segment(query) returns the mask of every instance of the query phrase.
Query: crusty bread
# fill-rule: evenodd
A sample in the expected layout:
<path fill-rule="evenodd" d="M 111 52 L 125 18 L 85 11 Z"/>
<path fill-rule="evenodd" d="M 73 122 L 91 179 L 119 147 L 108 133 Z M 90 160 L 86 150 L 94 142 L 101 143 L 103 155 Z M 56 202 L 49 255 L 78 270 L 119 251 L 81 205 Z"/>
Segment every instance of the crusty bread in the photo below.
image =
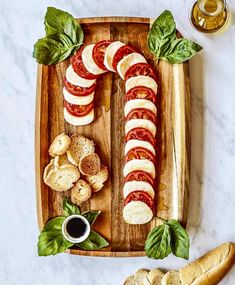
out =
<path fill-rule="evenodd" d="M 218 284 L 231 268 L 235 261 L 235 244 L 230 242 L 225 243 L 204 255 L 197 260 L 193 262 L 179 270 L 180 277 L 183 285 L 189 285 L 187 284 L 198 285 L 214 285 Z"/>
<path fill-rule="evenodd" d="M 62 155 L 56 155 L 54 159 L 54 165 L 57 167 L 64 165 L 71 165 L 71 164 L 67 157 L 67 154 L 66 153 Z"/>
<path fill-rule="evenodd" d="M 145 282 L 147 278 L 149 271 L 148 269 L 139 269 L 139 270 L 135 272 L 134 277 L 134 284 L 137 285 L 145 285 Z"/>
<path fill-rule="evenodd" d="M 102 165 L 100 170 L 97 174 L 88 176 L 85 176 L 86 181 L 91 185 L 92 189 L 93 192 L 97 192 L 101 190 L 103 188 L 104 184 L 104 183 L 108 178 L 108 170 L 106 166 Z"/>
<path fill-rule="evenodd" d="M 145 284 L 143 285 L 160 285 L 163 283 L 161 282 L 164 275 L 164 272 L 157 268 L 155 269 L 150 270 L 147 277 L 145 281 Z"/>
<path fill-rule="evenodd" d="M 71 140 L 68 150 L 67 148 L 67 153 L 68 159 L 70 162 L 76 166 L 78 166 L 80 160 L 82 156 L 92 153 L 95 151 L 95 146 L 94 142 L 88 139 L 81 135 L 75 134 L 73 135 L 72 135 L 70 139 Z"/>
<path fill-rule="evenodd" d="M 101 169 L 101 164 L 99 156 L 95 153 L 92 153 L 82 156 L 79 162 L 79 168 L 80 172 L 84 175 L 94 175 L 98 173 Z"/>
<path fill-rule="evenodd" d="M 172 270 L 168 272 L 162 277 L 162 279 L 161 284 L 164 285 L 180 285 L 182 284 L 180 278 L 179 271 Z"/>
<path fill-rule="evenodd" d="M 62 134 L 57 135 L 54 139 L 49 149 L 49 152 L 50 156 L 61 155 L 65 153 L 68 148 L 69 144 L 70 144 L 70 140 L 69 136 L 64 133 L 60 133 Z"/>
<path fill-rule="evenodd" d="M 83 202 L 87 200 L 91 197 L 91 193 L 92 193 L 90 185 L 84 180 L 83 179 L 79 179 L 72 188 L 71 191 L 71 201 L 75 204 L 79 205 Z"/>
<path fill-rule="evenodd" d="M 134 280 L 134 276 L 132 275 L 133 276 L 128 276 L 125 280 L 123 284 L 124 285 L 135 285 Z"/>
<path fill-rule="evenodd" d="M 61 192 L 66 191 L 73 187 L 74 183 L 79 179 L 80 175 L 79 171 L 78 171 L 77 167 L 76 167 L 72 165 L 63 165 L 61 166 L 52 168 L 47 175 L 44 180 L 44 182 L 54 190 Z"/>
<path fill-rule="evenodd" d="M 47 166 L 45 167 L 43 175 L 43 179 L 46 184 L 45 180 L 46 182 L 47 178 L 47 177 L 50 172 L 54 167 L 54 163 L 55 161 L 56 160 L 52 159 L 51 160 Z"/>

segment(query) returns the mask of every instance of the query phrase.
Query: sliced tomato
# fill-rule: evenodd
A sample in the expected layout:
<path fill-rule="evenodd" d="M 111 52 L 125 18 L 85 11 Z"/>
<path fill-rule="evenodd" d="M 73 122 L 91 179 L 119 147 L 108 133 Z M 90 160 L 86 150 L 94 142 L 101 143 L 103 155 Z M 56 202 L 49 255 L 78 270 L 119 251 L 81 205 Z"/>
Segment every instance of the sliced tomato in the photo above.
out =
<path fill-rule="evenodd" d="M 152 161 L 155 165 L 156 159 L 156 158 L 154 154 L 150 151 L 149 150 L 142 147 L 136 147 L 131 149 L 130 149 L 126 155 L 125 160 L 126 158 L 126 162 L 127 162 L 134 159 L 146 159 Z"/>
<path fill-rule="evenodd" d="M 156 115 L 150 110 L 143 108 L 137 108 L 133 110 L 127 115 L 126 120 L 135 119 L 146 119 L 152 121 L 154 123 L 156 123 Z"/>
<path fill-rule="evenodd" d="M 117 71 L 117 65 L 121 59 L 130 54 L 136 51 L 131 47 L 127 45 L 123 45 L 125 46 L 120 47 L 115 54 L 113 58 L 113 60 L 112 65 L 115 71 Z"/>
<path fill-rule="evenodd" d="M 97 84 L 96 82 L 91 86 L 87 88 L 74 85 L 67 81 L 66 76 L 64 79 L 64 85 L 67 91 L 71 94 L 75 96 L 84 96 L 89 95 L 93 92 L 95 91 Z"/>
<path fill-rule="evenodd" d="M 125 81 L 132 77 L 139 76 L 139 75 L 148 76 L 156 80 L 156 77 L 155 72 L 151 65 L 147 63 L 136 63 L 129 68 L 125 74 Z"/>
<path fill-rule="evenodd" d="M 127 133 L 126 137 L 126 141 L 128 141 L 132 139 L 147 141 L 151 143 L 154 147 L 156 144 L 156 140 L 153 136 L 150 131 L 144 128 L 140 128 L 134 128 Z"/>
<path fill-rule="evenodd" d="M 156 104 L 156 95 L 153 91 L 153 90 L 147 87 L 143 86 L 137 86 L 135 87 L 134 87 L 127 92 L 125 96 L 125 101 L 129 101 L 133 99 L 145 99 L 150 101 Z"/>
<path fill-rule="evenodd" d="M 79 117 L 82 117 L 90 113 L 91 111 L 94 107 L 94 103 L 92 101 L 90 104 L 86 105 L 78 105 L 72 104 L 64 100 L 64 105 L 67 110 L 71 115 Z"/>
<path fill-rule="evenodd" d="M 108 40 L 104 40 L 102 41 L 98 41 L 100 42 L 96 43 L 93 49 L 92 54 L 93 59 L 95 62 L 101 69 L 106 70 L 108 70 L 107 69 L 104 64 L 104 60 L 105 52 L 107 48 L 111 43 L 112 42 Z"/>
<path fill-rule="evenodd" d="M 139 190 L 140 191 L 135 191 L 130 193 L 126 198 L 124 202 L 124 206 L 125 205 L 132 201 L 141 201 L 148 205 L 152 210 L 154 201 L 146 192 Z"/>
<path fill-rule="evenodd" d="M 150 183 L 153 187 L 154 184 L 154 180 L 151 175 L 151 174 L 148 173 L 144 171 L 140 170 L 136 171 L 134 171 L 129 173 L 126 177 L 125 179 L 125 183 L 129 181 L 142 181 Z"/>
<path fill-rule="evenodd" d="M 72 57 L 71 62 L 72 65 L 74 70 L 79 76 L 83 78 L 93 80 L 91 79 L 96 79 L 100 76 L 99 75 L 95 75 L 90 73 L 86 68 L 82 60 L 82 54 L 83 48 L 80 48 L 74 56 Z"/>

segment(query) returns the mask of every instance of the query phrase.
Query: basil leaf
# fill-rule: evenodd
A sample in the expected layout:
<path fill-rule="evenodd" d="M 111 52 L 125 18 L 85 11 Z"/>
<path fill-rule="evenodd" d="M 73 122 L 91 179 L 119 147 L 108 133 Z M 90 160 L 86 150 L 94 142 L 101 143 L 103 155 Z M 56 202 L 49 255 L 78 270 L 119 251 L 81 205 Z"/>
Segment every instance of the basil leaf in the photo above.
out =
<path fill-rule="evenodd" d="M 145 250 L 148 257 L 156 259 L 163 259 L 168 256 L 171 252 L 171 235 L 169 226 L 165 223 L 162 225 L 154 228 L 148 235 L 147 239 L 145 243 Z"/>
<path fill-rule="evenodd" d="M 65 60 L 72 52 L 78 45 L 74 45 L 71 40 L 67 35 L 63 34 L 54 34 L 38 40 L 36 44 L 34 46 L 33 57 L 36 58 L 36 59 L 38 63 L 47 64 L 53 64 Z"/>
<path fill-rule="evenodd" d="M 49 221 L 44 227 L 44 228 L 40 234 L 38 240 L 38 255 L 41 256 L 55 255 L 59 253 L 63 252 L 68 248 L 72 246 L 73 244 L 65 239 L 62 234 L 62 225 L 65 219 L 65 217 L 56 217 Z"/>
<path fill-rule="evenodd" d="M 83 216 L 87 219 L 90 224 L 90 225 L 94 224 L 94 223 L 101 212 L 102 211 L 85 211 L 87 212 L 83 212 L 82 215 Z"/>
<path fill-rule="evenodd" d="M 49 35 L 61 33 L 66 34 L 73 42 L 74 43 L 82 43 L 83 41 L 84 35 L 81 27 L 79 23 L 74 19 L 72 15 L 68 13 L 53 7 L 47 7 L 47 12 L 45 16 L 45 21 L 44 21 L 46 33 L 47 37 Z"/>
<path fill-rule="evenodd" d="M 101 235 L 96 232 L 92 230 L 90 233 L 90 234 L 86 240 L 80 243 L 76 243 L 75 245 L 80 248 L 84 250 L 96 250 L 101 249 L 108 246 L 109 244 Z"/>
<path fill-rule="evenodd" d="M 181 226 L 179 222 L 175 220 L 169 220 L 167 223 L 167 224 L 170 228 L 171 234 L 171 245 L 172 251 L 175 256 L 187 259 L 189 258 L 189 248 L 190 244 L 189 237 L 185 229 Z"/>
<path fill-rule="evenodd" d="M 71 215 L 76 214 L 80 215 L 81 213 L 79 207 L 77 207 L 74 203 L 73 205 L 70 201 L 69 203 L 69 199 L 65 198 L 63 202 L 63 213 L 65 217 L 66 215 L 66 217 Z"/>

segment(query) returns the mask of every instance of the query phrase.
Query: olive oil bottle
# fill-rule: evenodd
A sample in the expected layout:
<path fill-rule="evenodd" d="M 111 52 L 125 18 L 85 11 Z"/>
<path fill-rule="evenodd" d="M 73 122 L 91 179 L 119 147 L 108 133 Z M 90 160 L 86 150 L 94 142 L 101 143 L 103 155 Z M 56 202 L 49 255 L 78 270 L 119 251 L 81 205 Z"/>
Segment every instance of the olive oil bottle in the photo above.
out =
<path fill-rule="evenodd" d="M 228 21 L 229 15 L 229 11 L 225 0 L 198 0 L 193 6 L 192 10 L 190 15 L 192 24 L 198 31 L 206 33 L 213 33 L 217 32 L 223 28 Z"/>

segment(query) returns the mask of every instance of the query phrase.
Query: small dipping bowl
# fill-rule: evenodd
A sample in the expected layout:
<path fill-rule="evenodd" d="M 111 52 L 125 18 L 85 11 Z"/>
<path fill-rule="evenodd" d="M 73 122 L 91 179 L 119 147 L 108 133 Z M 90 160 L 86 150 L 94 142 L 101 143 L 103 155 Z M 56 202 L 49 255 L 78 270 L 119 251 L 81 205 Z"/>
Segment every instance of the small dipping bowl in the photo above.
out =
<path fill-rule="evenodd" d="M 66 218 L 62 225 L 62 233 L 65 239 L 73 243 L 79 243 L 85 240 L 89 235 L 91 230 L 90 225 L 87 219 L 84 217 L 80 215 L 75 214 Z M 78 233 L 80 229 L 81 231 L 81 235 L 77 236 L 78 237 L 72 235 L 71 232 L 71 231 L 75 232 L 77 231 Z M 76 224 L 81 226 L 79 230 L 76 226 Z M 73 228 L 71 227 L 75 225 L 75 227 Z"/>

